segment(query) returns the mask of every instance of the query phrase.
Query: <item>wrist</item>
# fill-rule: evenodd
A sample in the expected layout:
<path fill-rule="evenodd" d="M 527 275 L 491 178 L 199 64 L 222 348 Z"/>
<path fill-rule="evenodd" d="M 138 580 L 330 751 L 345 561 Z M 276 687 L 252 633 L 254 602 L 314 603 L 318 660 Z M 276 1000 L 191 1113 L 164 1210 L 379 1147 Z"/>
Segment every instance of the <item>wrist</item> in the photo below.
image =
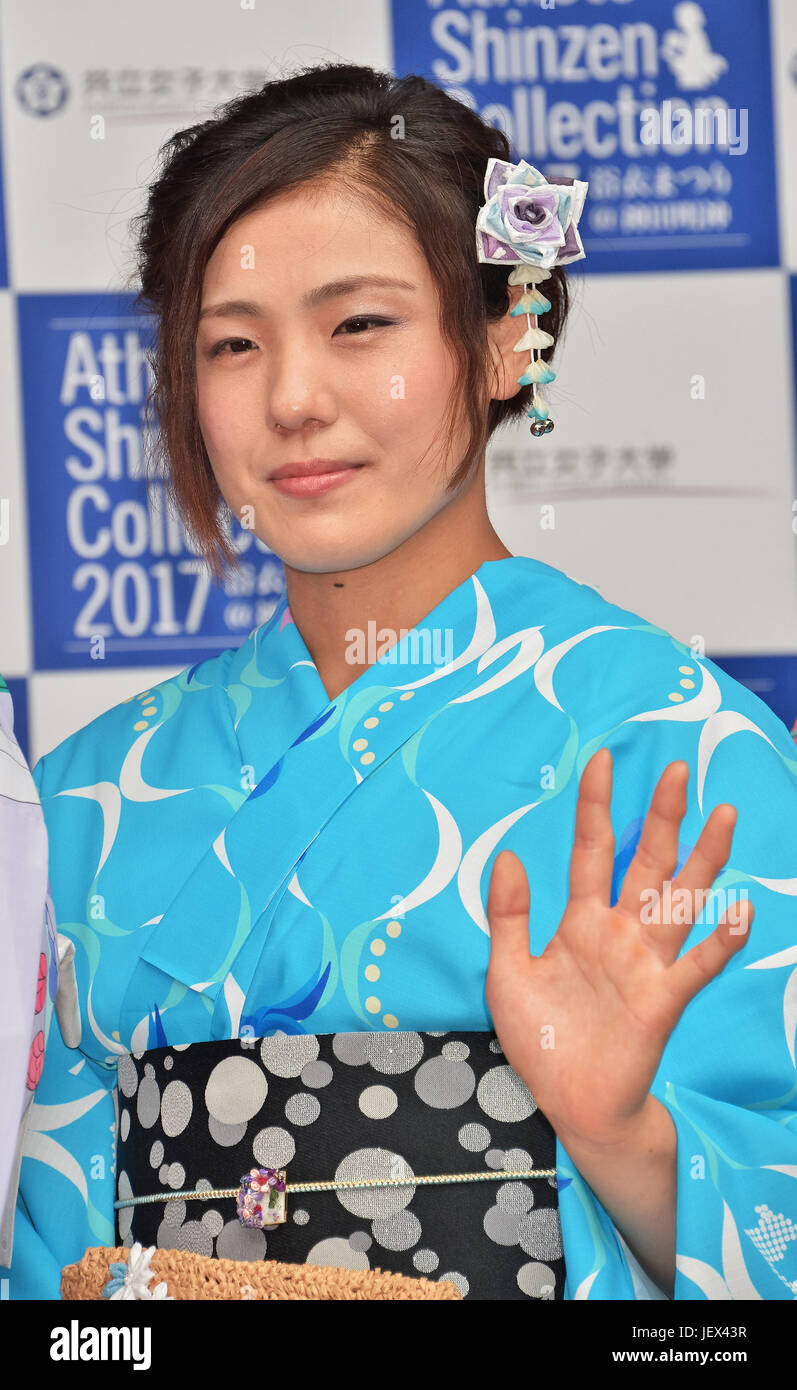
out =
<path fill-rule="evenodd" d="M 633 1115 L 599 1135 L 587 1135 L 554 1127 L 561 1144 L 571 1158 L 606 1157 L 617 1159 L 627 1154 L 643 1151 L 648 1154 L 666 1150 L 672 1123 L 668 1110 L 649 1092 L 642 1105 Z"/>

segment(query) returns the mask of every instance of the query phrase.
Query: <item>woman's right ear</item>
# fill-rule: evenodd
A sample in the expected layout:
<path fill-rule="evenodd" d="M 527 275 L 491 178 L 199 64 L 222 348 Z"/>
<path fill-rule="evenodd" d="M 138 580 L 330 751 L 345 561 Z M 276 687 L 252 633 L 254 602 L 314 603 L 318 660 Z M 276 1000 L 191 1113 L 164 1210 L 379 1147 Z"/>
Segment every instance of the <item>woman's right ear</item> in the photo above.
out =
<path fill-rule="evenodd" d="M 487 330 L 491 348 L 491 357 L 495 376 L 491 389 L 491 399 L 510 399 L 522 389 L 517 379 L 521 372 L 519 364 L 522 354 L 514 354 L 514 347 L 523 335 L 525 321 L 520 315 L 512 317 L 510 311 L 515 307 L 525 291 L 525 287 L 509 285 L 507 289 L 509 300 L 507 311 L 503 316 L 490 322 Z"/>

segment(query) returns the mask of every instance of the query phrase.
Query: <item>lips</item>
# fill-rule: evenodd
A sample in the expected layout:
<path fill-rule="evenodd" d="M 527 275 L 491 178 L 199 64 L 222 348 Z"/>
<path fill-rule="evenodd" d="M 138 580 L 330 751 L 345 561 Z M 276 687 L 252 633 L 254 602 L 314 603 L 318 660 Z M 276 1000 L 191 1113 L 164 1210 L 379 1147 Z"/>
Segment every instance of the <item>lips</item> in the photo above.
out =
<path fill-rule="evenodd" d="M 359 467 L 363 465 L 343 460 L 321 459 L 314 459 L 305 461 L 288 463 L 273 471 L 269 476 L 270 480 L 295 477 L 317 476 L 321 474 L 336 472 L 346 469 Z"/>
<path fill-rule="evenodd" d="M 311 460 L 300 463 L 286 464 L 271 474 L 268 480 L 277 491 L 287 496 L 299 498 L 305 497 L 311 498 L 327 492 L 356 478 L 366 465 L 335 460 Z"/>

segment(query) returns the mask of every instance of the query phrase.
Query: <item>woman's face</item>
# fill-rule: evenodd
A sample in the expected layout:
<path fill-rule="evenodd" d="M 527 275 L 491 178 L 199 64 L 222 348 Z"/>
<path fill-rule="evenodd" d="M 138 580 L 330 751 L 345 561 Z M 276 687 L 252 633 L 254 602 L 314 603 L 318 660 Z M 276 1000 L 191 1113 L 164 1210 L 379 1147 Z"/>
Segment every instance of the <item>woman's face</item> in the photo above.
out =
<path fill-rule="evenodd" d="M 344 191 L 300 188 L 237 220 L 220 242 L 206 267 L 196 347 L 197 401 L 201 431 L 218 486 L 232 513 L 291 567 L 312 572 L 344 571 L 372 563 L 397 548 L 472 484 L 474 474 L 456 491 L 446 491 L 446 482 L 465 453 L 467 425 L 460 411 L 453 449 L 445 456 L 441 427 L 457 369 L 439 330 L 437 293 L 428 265 L 412 234 L 373 205 Z M 318 458 L 348 466 L 333 487 L 309 492 L 310 483 L 280 483 L 271 476 L 284 466 Z M 344 287 L 336 282 L 373 276 L 373 283 Z M 230 301 L 240 301 L 216 313 L 204 313 Z"/>

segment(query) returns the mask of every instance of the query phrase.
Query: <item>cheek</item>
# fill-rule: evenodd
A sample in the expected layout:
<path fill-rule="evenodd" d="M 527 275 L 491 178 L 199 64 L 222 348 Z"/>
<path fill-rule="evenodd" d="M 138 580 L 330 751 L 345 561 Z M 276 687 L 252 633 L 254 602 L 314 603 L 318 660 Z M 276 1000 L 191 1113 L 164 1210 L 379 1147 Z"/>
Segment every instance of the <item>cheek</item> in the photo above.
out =
<path fill-rule="evenodd" d="M 426 437 L 443 415 L 454 378 L 452 365 L 439 342 L 425 344 L 408 354 L 396 357 L 380 374 L 367 397 L 362 396 L 365 408 L 370 410 L 381 432 L 398 430 L 416 443 L 419 437 Z"/>
<path fill-rule="evenodd" d="M 207 451 L 212 462 L 222 461 L 239 447 L 247 432 L 247 412 L 239 392 L 211 375 L 205 378 L 198 376 L 196 401 L 198 420 Z"/>

